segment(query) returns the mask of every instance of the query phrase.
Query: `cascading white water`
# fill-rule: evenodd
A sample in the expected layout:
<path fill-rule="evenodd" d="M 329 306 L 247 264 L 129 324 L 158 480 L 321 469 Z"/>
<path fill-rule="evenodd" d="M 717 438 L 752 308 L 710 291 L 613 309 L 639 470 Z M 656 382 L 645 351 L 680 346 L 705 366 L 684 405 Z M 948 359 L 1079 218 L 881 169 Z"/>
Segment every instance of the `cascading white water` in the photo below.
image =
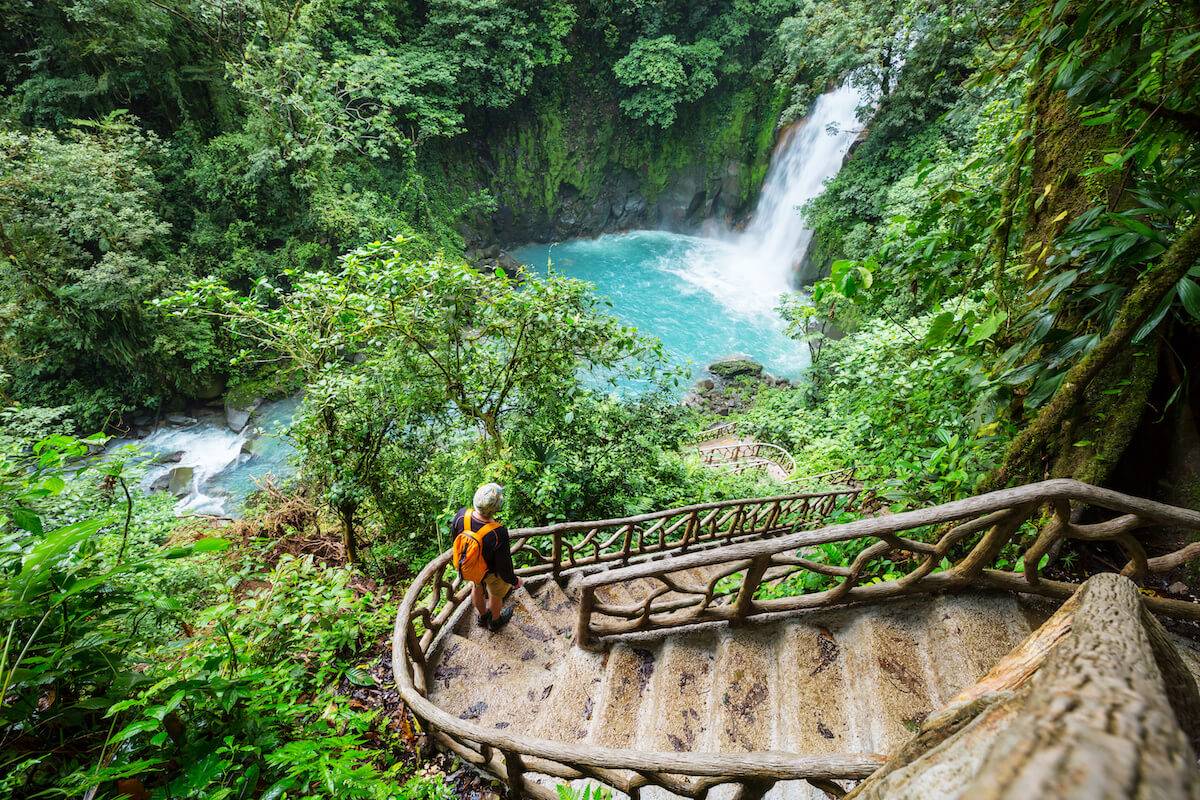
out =
<path fill-rule="evenodd" d="M 755 358 L 776 376 L 797 377 L 809 366 L 808 348 L 786 335 L 784 322 L 776 311 L 780 295 L 794 288 L 793 274 L 811 237 L 799 207 L 823 190 L 825 181 L 839 171 L 844 156 L 861 128 L 856 116 L 859 93 L 845 86 L 819 97 L 807 117 L 780 137 L 755 214 L 745 231 L 694 236 L 664 231 L 637 231 L 551 245 L 533 245 L 514 252 L 519 260 L 535 269 L 544 269 L 549 261 L 561 272 L 595 283 L 600 295 L 611 298 L 615 315 L 662 341 L 673 363 L 703 365 L 733 355 Z M 624 384 L 625 391 L 639 391 L 639 385 Z"/>
<path fill-rule="evenodd" d="M 290 444 L 278 435 L 278 429 L 291 423 L 299 402 L 298 396 L 261 405 L 251 423 L 238 434 L 229 429 L 223 411 L 201 411 L 195 423 L 185 427 L 164 426 L 142 439 L 117 439 L 110 442 L 106 452 L 129 459 L 129 447 L 137 448 L 132 457 L 143 463 L 145 472 L 142 482 L 143 491 L 168 490 L 178 497 L 177 507 L 182 511 L 216 514 L 224 514 L 234 510 L 256 486 L 256 481 L 270 474 L 278 476 L 290 474 L 289 459 L 294 450 Z"/>
<path fill-rule="evenodd" d="M 860 102 L 859 92 L 847 85 L 819 97 L 808 116 L 789 129 L 780 140 L 754 215 L 738 242 L 739 249 L 753 254 L 762 269 L 784 284 L 789 283 L 794 267 L 803 259 L 813 232 L 806 225 L 800 208 L 823 191 L 825 182 L 839 171 L 846 153 L 862 128 L 856 117 L 856 109 Z"/>
<path fill-rule="evenodd" d="M 807 116 L 781 135 L 755 211 L 748 226 L 741 232 L 715 237 L 722 246 L 698 245 L 693 257 L 669 270 L 684 280 L 712 293 L 735 313 L 773 316 L 780 295 L 794 288 L 794 269 L 803 259 L 813 232 L 805 224 L 800 207 L 823 191 L 825 182 L 839 171 L 847 151 L 862 128 L 855 113 L 861 99 L 857 89 L 845 86 L 820 96 Z"/>

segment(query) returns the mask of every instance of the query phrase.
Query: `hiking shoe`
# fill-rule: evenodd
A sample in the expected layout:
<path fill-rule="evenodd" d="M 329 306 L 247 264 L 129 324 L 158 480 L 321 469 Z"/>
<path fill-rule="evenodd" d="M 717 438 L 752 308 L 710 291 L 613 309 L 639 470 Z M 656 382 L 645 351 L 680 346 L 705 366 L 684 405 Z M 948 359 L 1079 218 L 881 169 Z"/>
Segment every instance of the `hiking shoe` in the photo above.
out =
<path fill-rule="evenodd" d="M 482 614 L 477 615 L 477 625 L 480 627 L 488 627 L 491 620 L 490 611 L 489 609 Z"/>
<path fill-rule="evenodd" d="M 509 606 L 504 608 L 496 619 L 487 623 L 488 629 L 493 633 L 499 630 L 510 620 L 513 615 L 513 607 Z"/>

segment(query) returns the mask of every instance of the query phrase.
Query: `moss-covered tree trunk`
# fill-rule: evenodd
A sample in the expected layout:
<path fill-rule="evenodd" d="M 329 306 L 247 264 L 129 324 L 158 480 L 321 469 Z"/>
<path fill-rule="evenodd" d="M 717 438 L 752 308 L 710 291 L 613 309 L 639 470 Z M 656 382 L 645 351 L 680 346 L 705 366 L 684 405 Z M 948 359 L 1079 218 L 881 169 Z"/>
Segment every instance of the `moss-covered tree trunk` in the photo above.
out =
<path fill-rule="evenodd" d="M 1195 229 L 1181 235 L 1159 266 L 1125 278 L 1133 283 L 1112 329 L 1089 331 L 1100 336 L 1100 342 L 1069 371 L 1050 402 L 1039 410 L 1009 446 L 1000 466 L 987 475 L 979 488 L 989 490 L 1017 482 L 1040 480 L 1049 477 L 1071 477 L 1091 483 L 1103 483 L 1111 476 L 1141 420 L 1157 374 L 1159 357 L 1153 341 L 1135 347 L 1131 338 L 1195 261 L 1197 241 Z M 1030 176 L 1020 253 L 1016 253 L 1025 288 L 1031 289 L 1053 271 L 1075 268 L 1071 263 L 1047 263 L 1057 240 L 1071 222 L 1098 206 L 1114 212 L 1129 207 L 1129 172 L 1100 172 L 1104 154 L 1120 149 L 1123 140 L 1111 125 L 1084 125 L 1077 107 L 1065 91 L 1055 89 L 1057 76 L 1047 65 L 1046 53 L 1033 66 L 1034 83 L 1028 100 L 1032 138 L 1028 152 Z M 1067 307 L 1059 310 L 1056 327 L 1080 334 L 1089 333 L 1082 309 Z M 1004 227 L 1003 238 L 996 242 L 998 264 L 1006 263 L 1005 245 L 1009 229 Z M 1101 281 L 1083 274 L 1075 282 L 1076 289 Z M 1080 2 L 1067 9 L 1066 22 L 1076 19 Z M 1015 204 L 1018 193 L 1005 187 L 1006 202 Z M 1033 296 L 1025 302 L 1037 304 Z"/>

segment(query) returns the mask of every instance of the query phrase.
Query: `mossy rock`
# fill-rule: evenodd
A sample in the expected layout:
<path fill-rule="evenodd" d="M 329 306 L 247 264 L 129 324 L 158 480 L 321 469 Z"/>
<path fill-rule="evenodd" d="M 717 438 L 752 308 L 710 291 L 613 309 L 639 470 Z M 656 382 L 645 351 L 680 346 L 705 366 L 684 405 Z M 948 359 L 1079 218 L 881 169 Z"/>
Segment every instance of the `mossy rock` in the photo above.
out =
<path fill-rule="evenodd" d="M 729 379 L 737 377 L 758 377 L 763 371 L 763 365 L 747 359 L 729 359 L 709 365 L 708 370 L 712 373 L 724 379 Z"/>

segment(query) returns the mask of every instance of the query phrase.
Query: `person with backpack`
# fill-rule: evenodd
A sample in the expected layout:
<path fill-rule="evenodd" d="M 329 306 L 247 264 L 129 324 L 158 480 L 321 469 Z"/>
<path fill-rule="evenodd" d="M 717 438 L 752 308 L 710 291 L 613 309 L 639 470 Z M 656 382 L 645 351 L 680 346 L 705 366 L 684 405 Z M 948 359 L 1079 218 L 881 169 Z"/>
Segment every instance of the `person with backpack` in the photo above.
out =
<path fill-rule="evenodd" d="M 453 539 L 452 562 L 463 579 L 473 583 L 472 601 L 478 614 L 477 623 L 493 632 L 500 630 L 513 616 L 513 606 L 503 607 L 503 599 L 512 588 L 520 588 L 523 582 L 514 573 L 507 527 L 494 518 L 503 506 L 503 491 L 501 485 L 490 483 L 479 486 L 473 497 L 473 508 L 462 508 L 456 513 L 451 526 Z"/>

